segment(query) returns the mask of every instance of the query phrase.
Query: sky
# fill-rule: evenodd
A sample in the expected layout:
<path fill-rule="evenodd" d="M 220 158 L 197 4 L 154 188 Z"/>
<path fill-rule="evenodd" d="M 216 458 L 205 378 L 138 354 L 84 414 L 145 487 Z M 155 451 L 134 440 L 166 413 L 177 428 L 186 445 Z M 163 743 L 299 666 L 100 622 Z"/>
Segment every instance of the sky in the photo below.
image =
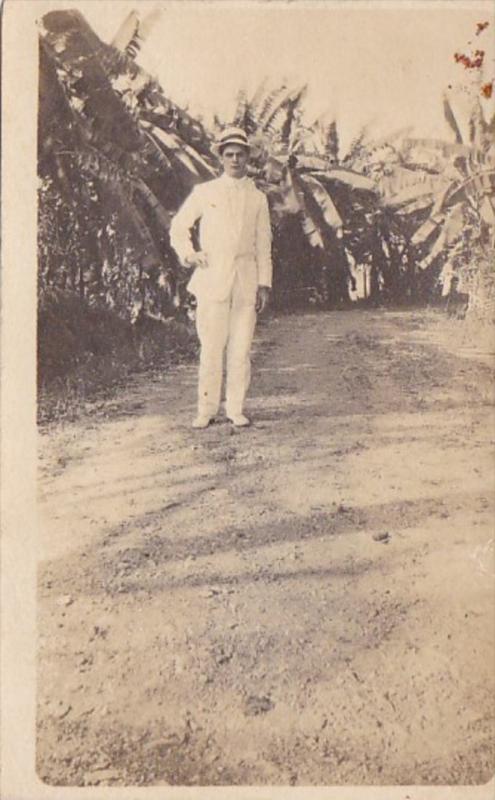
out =
<path fill-rule="evenodd" d="M 495 77 L 493 3 L 478 2 L 443 3 L 439 0 L 386 3 L 375 0 L 366 4 L 359 2 L 244 2 L 236 0 L 213 3 L 184 1 L 180 3 L 100 2 L 76 3 L 99 37 L 109 42 L 132 7 L 144 16 L 157 6 L 162 12 L 137 60 L 144 68 L 159 79 L 167 97 L 208 119 L 215 111 L 225 123 L 230 122 L 235 94 L 242 86 L 251 94 L 266 76 L 273 87 L 285 79 L 292 85 L 309 84 L 305 104 L 308 122 L 322 115 L 338 121 L 343 146 L 366 124 L 375 136 L 411 126 L 411 136 L 451 138 L 442 110 L 442 94 L 450 85 L 469 80 L 467 71 L 454 61 L 454 53 L 485 49 L 485 80 Z M 490 28 L 475 37 L 476 23 L 490 19 Z"/>

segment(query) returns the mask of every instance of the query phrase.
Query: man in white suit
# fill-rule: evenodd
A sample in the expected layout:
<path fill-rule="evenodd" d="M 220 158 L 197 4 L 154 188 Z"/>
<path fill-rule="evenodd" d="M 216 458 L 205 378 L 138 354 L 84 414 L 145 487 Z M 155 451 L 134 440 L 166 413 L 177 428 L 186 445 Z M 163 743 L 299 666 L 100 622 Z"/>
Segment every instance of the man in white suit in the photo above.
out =
<path fill-rule="evenodd" d="M 251 423 L 242 411 L 250 379 L 250 352 L 257 314 L 262 312 L 268 302 L 272 280 L 271 231 L 268 204 L 265 196 L 246 175 L 249 155 L 249 142 L 243 129 L 231 127 L 223 132 L 215 147 L 224 169 L 221 177 L 195 187 L 173 219 L 170 232 L 172 245 L 184 265 L 196 268 L 187 287 L 197 298 L 196 325 L 201 347 L 198 388 L 198 412 L 192 427 L 206 428 L 219 411 L 223 370 L 223 354 L 227 349 L 226 414 L 236 427 L 246 426 Z M 199 221 L 200 251 L 194 249 L 191 236 L 194 225 Z"/>

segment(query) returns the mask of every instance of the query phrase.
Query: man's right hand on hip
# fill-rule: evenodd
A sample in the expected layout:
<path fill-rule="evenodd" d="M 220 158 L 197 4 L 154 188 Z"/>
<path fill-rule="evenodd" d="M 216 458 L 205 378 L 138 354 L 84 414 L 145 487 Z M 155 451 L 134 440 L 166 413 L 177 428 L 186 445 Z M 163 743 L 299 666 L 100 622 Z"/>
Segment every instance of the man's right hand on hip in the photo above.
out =
<path fill-rule="evenodd" d="M 195 252 L 186 258 L 186 266 L 192 267 L 207 268 L 208 264 L 206 256 L 204 252 L 200 251 L 199 252 Z"/>

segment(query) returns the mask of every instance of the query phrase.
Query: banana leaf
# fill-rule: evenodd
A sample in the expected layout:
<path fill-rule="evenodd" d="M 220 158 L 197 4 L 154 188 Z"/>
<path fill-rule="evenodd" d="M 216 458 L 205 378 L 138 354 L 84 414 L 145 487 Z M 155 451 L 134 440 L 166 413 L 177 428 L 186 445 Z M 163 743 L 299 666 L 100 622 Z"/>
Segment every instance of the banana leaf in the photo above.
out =
<path fill-rule="evenodd" d="M 190 159 L 195 166 L 196 170 L 199 170 L 201 177 L 214 177 L 217 173 L 214 167 L 192 146 L 185 141 L 178 134 L 170 134 L 175 140 L 177 150 L 181 151 L 182 155 Z M 156 128 L 154 132 L 156 133 Z"/>
<path fill-rule="evenodd" d="M 288 169 L 288 183 L 292 191 L 290 196 L 297 205 L 298 211 L 301 215 L 302 225 L 303 230 L 311 246 L 324 249 L 324 238 L 322 234 L 322 223 L 321 214 L 317 203 L 312 196 L 308 188 L 304 184 L 301 177 L 292 169 Z"/>
<path fill-rule="evenodd" d="M 216 174 L 215 170 L 191 147 L 184 142 L 174 133 L 168 132 L 157 126 L 151 125 L 150 122 L 150 133 L 165 149 L 166 153 L 171 155 L 177 159 L 196 177 L 210 177 Z"/>
<path fill-rule="evenodd" d="M 302 179 L 302 184 L 310 187 L 313 196 L 316 200 L 321 211 L 325 223 L 333 228 L 342 228 L 343 222 L 329 194 L 322 184 L 313 176 L 309 175 L 304 175 Z"/>
<path fill-rule="evenodd" d="M 114 90 L 104 62 L 104 56 L 111 48 L 103 44 L 89 26 L 80 11 L 50 11 L 42 17 L 42 37 L 56 65 L 60 75 L 71 84 L 72 90 L 84 104 L 84 119 L 90 122 L 93 145 L 108 143 L 121 147 L 126 153 L 139 150 L 141 143 L 141 134 L 137 123 L 123 101 Z M 64 43 L 64 49 L 59 48 L 60 43 Z"/>
<path fill-rule="evenodd" d="M 303 229 L 312 246 L 325 249 L 328 238 L 329 228 L 342 228 L 343 223 L 327 191 L 317 179 L 311 176 L 301 176 L 292 168 L 288 168 L 288 176 L 299 205 L 299 209 L 302 215 L 302 223 Z"/>
<path fill-rule="evenodd" d="M 172 216 L 162 205 L 156 196 L 141 178 L 134 181 L 134 185 L 136 189 L 143 197 L 147 205 L 156 217 L 159 224 L 167 229 L 169 228 Z"/>
<path fill-rule="evenodd" d="M 325 157 L 306 154 L 297 155 L 297 164 L 299 168 L 314 171 L 319 171 L 324 172 L 327 166 L 327 160 Z"/>
<path fill-rule="evenodd" d="M 341 182 L 354 189 L 372 192 L 377 192 L 377 187 L 375 182 L 366 176 L 352 170 L 343 168 L 334 168 L 325 172 L 327 179 Z"/>
<path fill-rule="evenodd" d="M 303 213 L 302 220 L 302 228 L 309 242 L 312 247 L 317 247 L 323 250 L 324 248 L 324 242 L 321 234 L 311 216 L 306 213 Z"/>
<path fill-rule="evenodd" d="M 493 200 L 485 194 L 481 203 L 479 211 L 482 218 L 485 223 L 491 227 L 495 226 L 495 208 Z"/>
<path fill-rule="evenodd" d="M 128 15 L 120 26 L 111 43 L 112 46 L 122 51 L 126 51 L 127 47 L 136 35 L 139 28 L 139 14 L 133 9 Z"/>
<path fill-rule="evenodd" d="M 135 58 L 156 22 L 161 15 L 160 9 L 155 9 L 142 19 L 136 11 L 131 11 L 118 30 L 111 44 L 122 52 L 126 52 L 131 58 Z"/>
<path fill-rule="evenodd" d="M 292 175 L 290 170 L 286 170 L 285 177 L 280 186 L 279 191 L 279 197 L 281 198 L 284 210 L 287 214 L 297 214 L 303 210 L 300 199 L 297 192 Z"/>
<path fill-rule="evenodd" d="M 419 211 L 425 210 L 433 205 L 433 197 L 430 195 L 425 195 L 424 197 L 413 200 L 401 206 L 396 209 L 397 213 L 404 215 L 415 213 Z"/>
<path fill-rule="evenodd" d="M 407 205 L 407 204 L 416 202 L 423 199 L 428 200 L 429 203 L 433 203 L 436 192 L 432 189 L 431 185 L 423 184 L 410 186 L 391 196 L 386 198 L 387 205 L 393 208 Z"/>
<path fill-rule="evenodd" d="M 485 195 L 493 195 L 495 192 L 495 169 L 490 169 L 478 173 L 470 177 L 460 185 L 457 185 L 454 190 L 448 198 L 449 204 L 460 202 L 466 200 L 469 193 L 473 193 L 481 203 L 481 198 Z"/>
<path fill-rule="evenodd" d="M 436 230 L 441 223 L 442 226 L 438 237 L 434 242 L 427 255 L 419 264 L 420 268 L 423 270 L 429 267 L 445 248 L 452 246 L 456 240 L 458 240 L 464 229 L 464 218 L 461 207 L 457 206 L 449 211 L 447 215 L 435 226 Z M 416 234 L 412 239 L 413 244 L 417 243 Z M 433 223 L 433 219 L 428 221 Z M 423 241 L 428 238 L 424 237 Z"/>
<path fill-rule="evenodd" d="M 463 232 L 465 221 L 463 211 L 461 206 L 456 206 L 449 211 L 444 220 L 440 239 L 444 246 L 449 246 L 453 244 Z"/>
<path fill-rule="evenodd" d="M 284 178 L 285 168 L 283 164 L 280 160 L 271 156 L 266 159 L 264 166 L 264 172 L 266 180 L 276 183 L 278 183 Z"/>
<path fill-rule="evenodd" d="M 420 244 L 425 242 L 439 229 L 445 217 L 441 215 L 436 217 L 429 217 L 415 232 L 411 239 L 412 244 Z"/>
<path fill-rule="evenodd" d="M 85 172 L 90 174 L 101 182 L 120 184 L 126 192 L 130 189 L 130 179 L 129 175 L 109 158 L 97 149 L 87 145 L 84 150 L 81 149 L 73 154 L 74 161 L 82 172 Z"/>
<path fill-rule="evenodd" d="M 443 211 L 447 206 L 448 201 L 452 193 L 453 189 L 458 184 L 453 183 L 445 189 L 438 192 L 434 200 L 434 204 L 432 210 L 432 216 L 435 217 Z"/>
<path fill-rule="evenodd" d="M 112 180 L 104 183 L 101 190 L 115 203 L 118 210 L 118 214 L 119 224 L 125 229 L 126 233 L 132 233 L 135 241 L 139 243 L 142 255 L 151 257 L 158 264 L 162 264 L 164 260 L 158 249 L 153 237 L 143 216 L 132 199 L 131 193 L 125 188 L 121 182 Z"/>
<path fill-rule="evenodd" d="M 146 142 L 145 153 L 148 149 L 150 160 L 155 161 L 157 165 L 163 172 L 165 174 L 173 168 L 169 159 L 162 149 L 155 140 L 149 131 L 145 131 Z"/>
<path fill-rule="evenodd" d="M 452 106 L 447 97 L 444 94 L 443 101 L 443 106 L 444 114 L 445 118 L 451 129 L 454 133 L 456 140 L 457 144 L 463 144 L 463 137 L 457 120 Z"/>

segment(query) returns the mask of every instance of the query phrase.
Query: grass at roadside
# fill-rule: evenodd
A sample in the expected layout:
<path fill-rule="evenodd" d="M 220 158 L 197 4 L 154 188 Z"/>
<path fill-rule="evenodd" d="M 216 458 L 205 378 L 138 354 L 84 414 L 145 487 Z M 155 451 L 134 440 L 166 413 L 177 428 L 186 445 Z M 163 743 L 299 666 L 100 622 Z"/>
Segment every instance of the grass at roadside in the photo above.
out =
<path fill-rule="evenodd" d="M 87 305 L 74 295 L 58 292 L 40 303 L 38 319 L 38 422 L 42 424 L 63 420 L 72 420 L 91 409 L 95 403 L 115 394 L 119 387 L 123 386 L 132 374 L 153 369 L 165 369 L 172 364 L 191 360 L 197 352 L 197 343 L 193 323 L 172 318 L 163 321 L 147 318 L 134 324 L 123 320 L 107 308 Z"/>

